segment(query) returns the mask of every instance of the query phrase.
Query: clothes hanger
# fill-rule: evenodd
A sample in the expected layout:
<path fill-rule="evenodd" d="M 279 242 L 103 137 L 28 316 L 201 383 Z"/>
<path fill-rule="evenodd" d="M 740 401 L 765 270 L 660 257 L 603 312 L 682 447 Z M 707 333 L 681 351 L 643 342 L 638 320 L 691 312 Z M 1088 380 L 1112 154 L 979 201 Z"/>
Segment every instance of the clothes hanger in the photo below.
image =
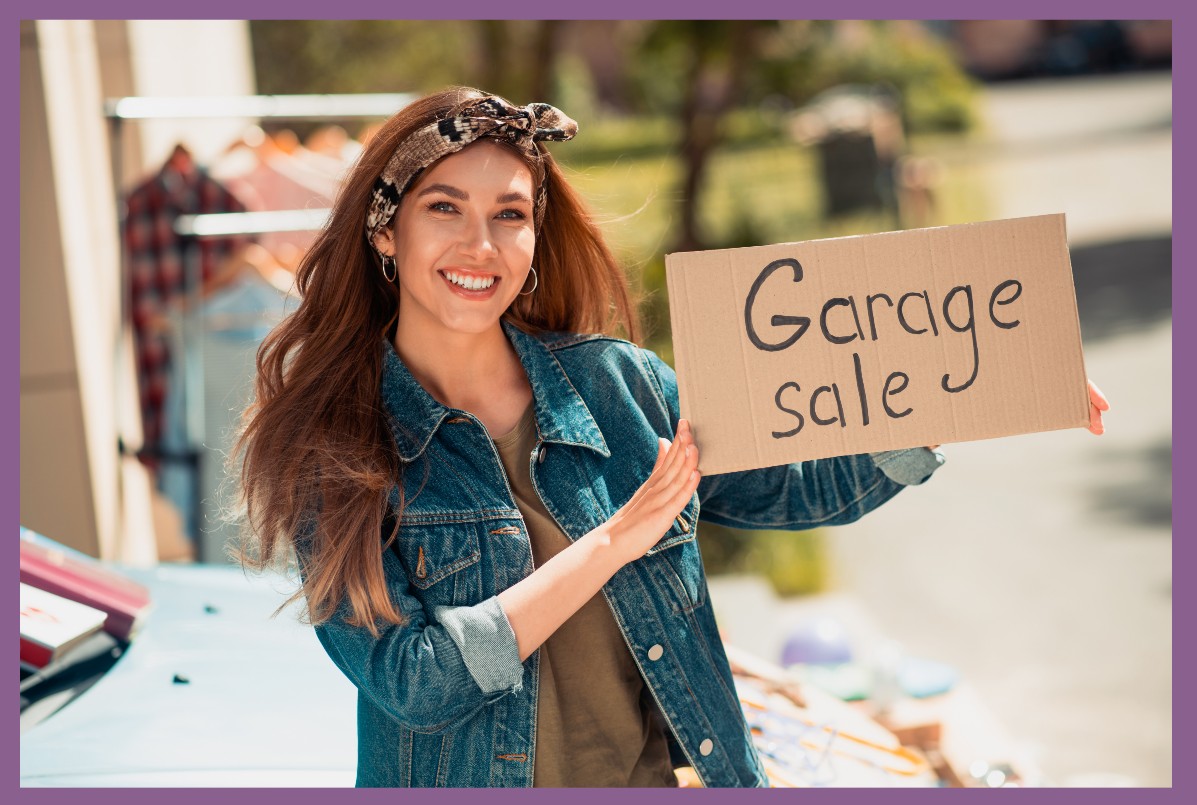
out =
<path fill-rule="evenodd" d="M 249 274 L 261 279 L 265 283 L 285 293 L 291 293 L 294 285 L 294 276 L 273 253 L 259 244 L 251 242 L 246 244 L 221 263 L 204 284 L 201 293 L 201 298 L 206 299 Z"/>
<path fill-rule="evenodd" d="M 223 151 L 223 155 L 228 155 L 246 149 L 252 152 L 256 153 L 258 148 L 262 146 L 267 137 L 264 131 L 260 126 L 254 125 L 250 125 L 244 130 L 240 136 L 232 141 Z"/>

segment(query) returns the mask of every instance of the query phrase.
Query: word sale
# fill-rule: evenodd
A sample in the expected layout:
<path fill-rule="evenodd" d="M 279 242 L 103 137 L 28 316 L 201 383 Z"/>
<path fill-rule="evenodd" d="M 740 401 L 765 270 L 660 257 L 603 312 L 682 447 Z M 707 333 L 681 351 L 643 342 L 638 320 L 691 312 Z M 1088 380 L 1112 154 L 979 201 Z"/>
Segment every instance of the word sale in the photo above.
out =
<path fill-rule="evenodd" d="M 950 372 L 943 374 L 938 385 L 946 394 L 965 392 L 977 379 L 980 365 L 972 285 L 955 285 L 936 307 L 928 290 L 910 291 L 893 296 L 883 292 L 866 295 L 861 305 L 854 296 L 827 298 L 818 315 L 818 330 L 829 344 L 840 345 L 878 341 L 886 331 L 894 333 L 890 338 L 913 336 L 944 337 L 945 331 L 970 336 L 972 349 L 971 371 L 964 380 Z M 785 268 L 791 269 L 793 283 L 801 283 L 804 269 L 795 258 L 783 258 L 769 263 L 756 277 L 745 300 L 744 323 L 749 341 L 759 350 L 773 352 L 787 349 L 797 343 L 811 327 L 812 317 L 775 312 L 768 321 L 781 332 L 766 333 L 773 341 L 761 336 L 753 322 L 761 290 L 774 274 Z M 838 383 L 817 386 L 809 395 L 806 406 L 801 406 L 802 387 L 795 381 L 783 382 L 773 397 L 777 409 L 793 418 L 791 429 L 771 432 L 774 438 L 787 438 L 800 433 L 808 420 L 798 408 L 804 409 L 816 426 L 847 425 L 844 398 Z M 892 399 L 909 388 L 912 379 L 906 371 L 889 371 L 874 395 L 885 416 L 895 420 L 909 415 L 914 409 Z M 1017 318 L 999 317 L 998 308 L 1016 302 L 1024 288 L 1016 278 L 998 282 L 988 297 L 988 319 L 998 330 L 1010 330 L 1021 324 Z M 870 399 L 859 352 L 852 353 L 855 380 L 856 405 L 862 427 L 870 424 Z"/>

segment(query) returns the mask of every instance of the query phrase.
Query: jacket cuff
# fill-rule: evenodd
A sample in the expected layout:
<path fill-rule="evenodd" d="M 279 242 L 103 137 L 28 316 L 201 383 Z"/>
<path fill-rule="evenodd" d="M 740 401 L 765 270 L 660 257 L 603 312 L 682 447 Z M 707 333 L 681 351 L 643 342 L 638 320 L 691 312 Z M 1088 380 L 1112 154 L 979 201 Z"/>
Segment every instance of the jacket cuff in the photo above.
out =
<path fill-rule="evenodd" d="M 920 484 L 927 480 L 945 461 L 943 454 L 925 447 L 912 448 L 874 453 L 869 454 L 879 469 L 889 478 L 896 483 L 907 486 Z"/>
<path fill-rule="evenodd" d="M 467 669 L 484 694 L 516 691 L 522 688 L 523 669 L 514 632 L 497 598 L 492 596 L 476 605 L 459 607 L 443 606 L 434 608 L 432 614 L 459 650 Z"/>

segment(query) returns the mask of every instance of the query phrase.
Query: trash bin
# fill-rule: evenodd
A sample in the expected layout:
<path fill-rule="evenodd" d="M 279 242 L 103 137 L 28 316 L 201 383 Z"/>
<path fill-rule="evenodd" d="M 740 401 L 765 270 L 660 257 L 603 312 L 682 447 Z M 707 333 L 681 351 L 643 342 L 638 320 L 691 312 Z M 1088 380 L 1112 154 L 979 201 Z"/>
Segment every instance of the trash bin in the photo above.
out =
<path fill-rule="evenodd" d="M 829 217 L 860 211 L 886 209 L 881 187 L 883 172 L 873 136 L 867 132 L 849 132 L 832 133 L 816 144 L 820 160 L 820 174 L 825 194 L 825 213 Z"/>
<path fill-rule="evenodd" d="M 790 131 L 799 143 L 816 148 L 819 157 L 820 173 L 825 199 L 825 214 L 829 217 L 864 211 L 888 212 L 897 218 L 894 168 L 903 149 L 904 139 L 896 93 L 891 89 L 875 86 L 847 85 L 826 90 L 796 112 Z"/>

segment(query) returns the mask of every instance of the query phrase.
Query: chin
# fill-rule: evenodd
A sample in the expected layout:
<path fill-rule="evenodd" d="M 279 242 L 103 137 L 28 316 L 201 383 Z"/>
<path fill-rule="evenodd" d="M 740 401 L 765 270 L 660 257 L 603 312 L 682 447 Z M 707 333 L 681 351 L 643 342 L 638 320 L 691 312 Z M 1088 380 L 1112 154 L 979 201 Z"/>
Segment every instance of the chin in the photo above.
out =
<path fill-rule="evenodd" d="M 469 335 L 478 335 L 486 333 L 500 327 L 501 312 L 492 316 L 476 315 L 449 317 L 444 317 L 441 322 L 447 330 L 457 333 Z"/>

